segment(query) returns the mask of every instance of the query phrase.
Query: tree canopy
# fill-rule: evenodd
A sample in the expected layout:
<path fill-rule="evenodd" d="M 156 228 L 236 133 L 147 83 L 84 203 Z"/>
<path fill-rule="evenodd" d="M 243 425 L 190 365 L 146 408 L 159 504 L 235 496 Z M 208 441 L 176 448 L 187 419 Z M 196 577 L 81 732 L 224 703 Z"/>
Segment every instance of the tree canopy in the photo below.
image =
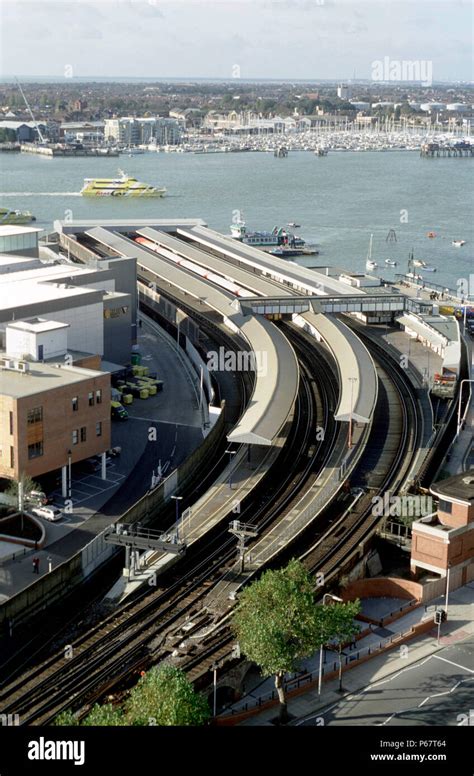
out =
<path fill-rule="evenodd" d="M 63 712 L 55 719 L 55 725 L 66 726 L 78 725 L 87 726 L 193 726 L 204 725 L 210 716 L 210 710 L 206 699 L 194 689 L 183 670 L 166 664 L 151 668 L 142 678 L 133 689 L 123 706 L 114 706 L 110 704 L 96 704 L 82 722 L 78 722 L 76 716 L 70 711 Z"/>
<path fill-rule="evenodd" d="M 307 571 L 299 561 L 292 560 L 285 569 L 267 571 L 260 578 L 242 592 L 233 620 L 233 629 L 238 639 L 241 650 L 249 659 L 259 665 L 264 676 L 292 671 L 299 660 L 312 654 L 318 646 L 328 638 L 321 615 L 320 608 L 315 605 L 314 592 L 314 585 Z"/>

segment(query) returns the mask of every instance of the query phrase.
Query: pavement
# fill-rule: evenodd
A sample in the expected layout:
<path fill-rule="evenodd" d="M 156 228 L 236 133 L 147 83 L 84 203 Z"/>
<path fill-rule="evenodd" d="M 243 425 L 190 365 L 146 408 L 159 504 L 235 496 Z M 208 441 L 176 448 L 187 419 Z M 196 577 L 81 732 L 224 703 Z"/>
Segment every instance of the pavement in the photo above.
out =
<path fill-rule="evenodd" d="M 310 672 L 314 685 L 296 697 L 288 697 L 288 709 L 293 724 L 397 724 L 396 719 L 404 719 L 403 724 L 458 724 L 457 714 L 468 713 L 473 704 L 474 682 L 474 582 L 450 593 L 448 619 L 441 627 L 440 645 L 437 641 L 437 627 L 389 651 L 375 656 L 343 672 L 344 695 L 339 694 L 337 678 L 323 681 L 321 698 L 317 691 L 317 677 L 319 662 L 319 652 L 303 661 L 299 671 L 287 678 L 300 677 Z M 426 604 L 408 611 L 405 615 L 384 628 L 385 636 L 374 633 L 357 643 L 356 650 L 345 650 L 348 656 L 365 651 L 371 640 L 373 648 L 391 634 L 408 632 L 413 625 L 433 615 L 435 607 L 445 605 L 444 597 L 440 597 Z M 250 673 L 247 685 L 253 680 L 255 685 L 246 696 L 230 707 L 237 713 L 246 706 L 250 708 L 266 701 L 274 687 L 273 677 L 262 681 Z M 242 726 L 269 726 L 277 715 L 277 707 L 271 707 L 241 722 Z M 337 657 L 327 655 L 325 665 L 326 671 L 332 671 L 337 663 Z"/>
<path fill-rule="evenodd" d="M 81 473 L 79 465 L 72 467 L 72 489 L 73 513 L 65 515 L 57 524 L 42 520 L 46 528 L 46 542 L 42 550 L 25 550 L 19 546 L 14 558 L 1 560 L 7 548 L 0 549 L 0 603 L 34 581 L 32 560 L 35 556 L 40 559 L 39 576 L 44 574 L 73 555 L 119 516 L 150 488 L 153 473 L 165 476 L 178 466 L 202 441 L 203 434 L 195 387 L 191 382 L 189 372 L 183 368 L 181 355 L 177 353 L 174 341 L 165 333 L 158 334 L 144 323 L 139 333 L 139 343 L 143 361 L 164 380 L 164 390 L 145 401 L 136 399 L 129 409 L 130 416 L 127 422 L 113 422 L 111 445 L 122 447 L 121 455 L 113 459 L 107 470 L 107 480 L 102 480 L 99 474 Z M 157 429 L 156 442 L 148 442 L 148 430 L 152 426 Z M 52 493 L 56 504 L 60 506 L 64 503 L 59 489 Z M 7 543 L 9 555 L 16 550 L 11 543 Z"/>

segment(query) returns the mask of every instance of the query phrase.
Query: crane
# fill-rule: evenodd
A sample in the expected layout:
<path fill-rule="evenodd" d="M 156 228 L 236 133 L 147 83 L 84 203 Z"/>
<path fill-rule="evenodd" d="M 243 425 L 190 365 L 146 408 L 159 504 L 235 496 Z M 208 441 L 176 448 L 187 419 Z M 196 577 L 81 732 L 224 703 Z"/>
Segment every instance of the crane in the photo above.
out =
<path fill-rule="evenodd" d="M 46 144 L 46 140 L 42 133 L 36 120 L 29 104 L 24 93 L 20 83 L 15 75 L 15 80 L 25 103 L 29 113 L 35 125 L 36 130 L 42 144 Z"/>

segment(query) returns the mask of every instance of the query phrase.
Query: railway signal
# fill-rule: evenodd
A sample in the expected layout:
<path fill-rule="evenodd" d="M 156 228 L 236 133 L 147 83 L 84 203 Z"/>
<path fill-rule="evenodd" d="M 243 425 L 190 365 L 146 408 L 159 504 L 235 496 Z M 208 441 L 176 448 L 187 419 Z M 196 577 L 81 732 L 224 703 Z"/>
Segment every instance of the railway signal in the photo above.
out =
<path fill-rule="evenodd" d="M 229 532 L 238 537 L 238 548 L 240 567 L 240 573 L 243 573 L 245 560 L 245 542 L 247 538 L 255 538 L 258 534 L 257 528 L 249 524 L 244 524 L 237 520 L 235 520 L 230 523 Z"/>

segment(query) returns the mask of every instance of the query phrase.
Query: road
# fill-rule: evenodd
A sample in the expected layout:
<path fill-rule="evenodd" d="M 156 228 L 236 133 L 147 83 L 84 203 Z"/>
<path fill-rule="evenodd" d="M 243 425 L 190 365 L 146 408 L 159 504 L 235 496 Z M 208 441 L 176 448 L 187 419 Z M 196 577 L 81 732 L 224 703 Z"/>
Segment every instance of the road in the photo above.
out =
<path fill-rule="evenodd" d="M 345 696 L 338 702 L 294 722 L 296 726 L 335 725 L 399 726 L 464 726 L 470 722 L 474 726 L 474 636 L 449 646 L 384 679 L 369 685 L 363 691 Z"/>

